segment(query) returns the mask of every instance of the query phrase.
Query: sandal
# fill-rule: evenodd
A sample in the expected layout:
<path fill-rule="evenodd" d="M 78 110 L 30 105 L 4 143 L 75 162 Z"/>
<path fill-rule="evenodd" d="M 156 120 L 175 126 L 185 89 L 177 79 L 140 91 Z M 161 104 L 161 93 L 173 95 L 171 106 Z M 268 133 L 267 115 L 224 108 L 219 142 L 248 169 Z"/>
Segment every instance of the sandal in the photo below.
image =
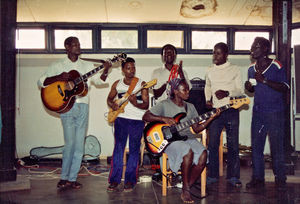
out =
<path fill-rule="evenodd" d="M 134 187 L 134 184 L 130 182 L 127 182 L 124 186 L 124 192 L 129 192 L 133 191 Z"/>
<path fill-rule="evenodd" d="M 82 184 L 76 181 L 72 182 L 68 181 L 68 184 L 71 188 L 76 189 L 80 189 L 82 186 Z"/>
<path fill-rule="evenodd" d="M 65 188 L 67 185 L 67 180 L 63 180 L 61 179 L 57 184 L 57 188 Z"/>
<path fill-rule="evenodd" d="M 113 192 L 117 191 L 118 183 L 114 182 L 110 183 L 110 184 L 107 189 L 107 192 Z"/>
<path fill-rule="evenodd" d="M 229 179 L 229 182 L 232 186 L 237 187 L 242 187 L 242 183 L 241 182 L 238 178 L 234 177 L 233 177 Z"/>

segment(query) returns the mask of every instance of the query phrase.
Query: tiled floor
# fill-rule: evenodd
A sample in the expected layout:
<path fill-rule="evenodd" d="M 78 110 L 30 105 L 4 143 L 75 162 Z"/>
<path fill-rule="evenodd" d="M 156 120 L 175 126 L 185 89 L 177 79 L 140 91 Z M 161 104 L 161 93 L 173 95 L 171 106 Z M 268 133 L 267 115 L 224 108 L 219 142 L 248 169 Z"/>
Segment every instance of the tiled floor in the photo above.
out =
<path fill-rule="evenodd" d="M 106 189 L 108 185 L 107 183 L 108 171 L 104 161 L 101 161 L 97 168 L 94 166 L 86 163 L 84 168 L 80 171 L 80 175 L 78 181 L 83 184 L 83 188 L 78 190 L 67 189 L 61 191 L 57 190 L 56 185 L 59 179 L 59 169 L 56 169 L 56 164 L 51 165 L 45 164 L 36 169 L 22 168 L 18 169 L 18 180 L 26 179 L 30 181 L 30 188 L 27 190 L 4 192 L 0 193 L 0 203 L 28 203 L 32 204 L 47 203 L 56 203 L 54 204 L 64 203 L 132 203 L 136 204 L 141 203 L 161 203 L 165 204 L 170 203 L 182 203 L 180 196 L 181 189 L 173 188 L 168 189 L 168 194 L 165 198 L 161 194 L 161 182 L 155 181 L 137 184 L 133 192 L 123 192 L 121 184 L 119 192 L 108 193 Z M 196 195 L 195 199 L 196 203 L 300 203 L 300 170 L 294 172 L 298 175 L 288 176 L 288 182 L 286 191 L 280 191 L 276 190 L 273 180 L 272 173 L 268 168 L 266 171 L 266 186 L 262 189 L 247 190 L 244 185 L 250 180 L 251 174 L 251 168 L 245 165 L 241 167 L 241 180 L 244 186 L 238 189 L 234 188 L 227 184 L 224 177 L 220 178 L 219 182 L 207 187 L 208 196 L 201 199 L 196 197 L 200 196 L 200 191 L 197 186 L 192 188 L 192 193 Z M 155 172 L 148 168 L 140 168 L 139 175 L 151 175 Z M 296 168 L 300 169 L 299 164 Z"/>

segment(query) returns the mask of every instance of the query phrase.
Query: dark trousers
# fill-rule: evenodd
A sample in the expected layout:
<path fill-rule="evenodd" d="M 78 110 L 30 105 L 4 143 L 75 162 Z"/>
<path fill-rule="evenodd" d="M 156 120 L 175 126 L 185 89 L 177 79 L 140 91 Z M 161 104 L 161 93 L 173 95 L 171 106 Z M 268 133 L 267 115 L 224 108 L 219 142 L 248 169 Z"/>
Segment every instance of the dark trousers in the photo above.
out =
<path fill-rule="evenodd" d="M 126 167 L 125 178 L 125 183 L 130 182 L 134 184 L 137 182 L 138 164 L 139 161 L 140 145 L 142 134 L 143 134 L 144 122 L 140 120 L 134 120 L 122 118 L 118 117 L 114 123 L 114 132 L 115 142 L 112 161 L 111 162 L 111 168 L 109 178 L 109 183 L 116 182 L 121 183 L 123 167 L 123 156 L 128 136 L 129 138 L 129 155 Z"/>
<path fill-rule="evenodd" d="M 220 116 L 213 120 L 209 126 L 209 140 L 208 147 L 209 153 L 208 176 L 214 178 L 219 178 L 219 156 L 220 134 L 225 126 L 226 132 L 226 138 L 228 151 L 227 156 L 227 179 L 235 177 L 239 179 L 240 177 L 240 171 L 239 148 L 239 110 L 231 108 L 219 114 Z"/>
<path fill-rule="evenodd" d="M 251 130 L 252 157 L 253 167 L 253 178 L 263 180 L 265 175 L 265 171 L 264 164 L 265 166 L 264 157 L 264 148 L 267 134 L 269 135 L 269 139 L 272 159 L 273 172 L 276 179 L 282 180 L 286 180 L 284 161 L 284 144 L 285 116 L 285 112 L 266 113 L 262 113 L 253 111 Z"/>

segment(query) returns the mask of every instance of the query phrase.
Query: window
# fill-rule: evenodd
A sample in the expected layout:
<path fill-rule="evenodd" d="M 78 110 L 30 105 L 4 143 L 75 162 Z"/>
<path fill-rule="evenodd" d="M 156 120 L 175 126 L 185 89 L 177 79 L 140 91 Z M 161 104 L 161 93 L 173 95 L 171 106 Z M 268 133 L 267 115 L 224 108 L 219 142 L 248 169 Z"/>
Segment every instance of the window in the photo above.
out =
<path fill-rule="evenodd" d="M 300 28 L 296 29 L 293 29 L 292 32 L 291 42 L 291 46 L 294 47 L 294 45 L 300 45 Z"/>
<path fill-rule="evenodd" d="M 177 48 L 183 48 L 184 46 L 184 31 L 178 30 L 148 30 L 147 33 L 147 48 L 160 48 L 164 46 L 166 44 L 171 44 Z"/>
<path fill-rule="evenodd" d="M 233 49 L 238 50 L 250 50 L 252 44 L 256 36 L 257 37 L 263 37 L 267 39 L 269 39 L 269 32 L 256 32 L 242 31 L 238 31 L 236 32 L 235 33 L 235 40 L 234 42 L 235 48 Z"/>
<path fill-rule="evenodd" d="M 223 31 L 222 32 L 216 31 L 192 31 L 192 37 L 191 35 L 192 41 L 192 49 L 213 49 L 215 44 L 220 43 L 218 42 L 223 42 L 227 44 L 227 32 Z"/>
<path fill-rule="evenodd" d="M 55 29 L 54 31 L 55 45 L 55 49 L 64 49 L 64 43 L 65 39 L 71 36 L 77 37 L 78 38 L 80 43 L 81 49 L 92 49 L 92 30 L 69 30 Z"/>
<path fill-rule="evenodd" d="M 17 29 L 16 34 L 16 49 L 45 49 L 45 43 L 46 45 L 45 36 L 45 30 L 43 29 Z"/>
<path fill-rule="evenodd" d="M 138 31 L 136 30 L 101 30 L 101 48 L 113 48 L 120 49 L 124 48 L 129 49 L 137 49 L 138 47 Z"/>

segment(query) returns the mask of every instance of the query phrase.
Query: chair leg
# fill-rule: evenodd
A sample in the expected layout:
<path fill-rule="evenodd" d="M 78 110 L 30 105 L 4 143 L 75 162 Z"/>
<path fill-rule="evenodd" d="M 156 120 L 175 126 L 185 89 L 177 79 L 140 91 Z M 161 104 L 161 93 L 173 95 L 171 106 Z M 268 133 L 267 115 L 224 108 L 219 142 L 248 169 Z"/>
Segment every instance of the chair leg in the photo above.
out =
<path fill-rule="evenodd" d="M 143 160 L 145 148 L 145 144 L 143 136 L 141 140 L 140 155 L 140 166 L 143 166 Z"/>
<path fill-rule="evenodd" d="M 201 175 L 201 197 L 205 197 L 206 195 L 206 176 L 207 178 L 206 171 L 206 167 L 205 167 L 202 172 Z"/>
<path fill-rule="evenodd" d="M 129 151 L 129 149 L 127 148 L 125 148 L 123 156 L 123 166 L 122 179 L 126 178 L 125 177 L 126 166 L 127 162 L 127 157 L 126 159 L 127 154 Z"/>
<path fill-rule="evenodd" d="M 162 164 L 162 196 L 166 196 L 167 194 L 167 176 L 166 178 L 167 174 L 167 154 L 165 153 L 163 153 L 162 158 L 163 159 Z"/>
<path fill-rule="evenodd" d="M 223 132 L 221 132 L 220 138 L 219 153 L 219 176 L 223 176 Z"/>

